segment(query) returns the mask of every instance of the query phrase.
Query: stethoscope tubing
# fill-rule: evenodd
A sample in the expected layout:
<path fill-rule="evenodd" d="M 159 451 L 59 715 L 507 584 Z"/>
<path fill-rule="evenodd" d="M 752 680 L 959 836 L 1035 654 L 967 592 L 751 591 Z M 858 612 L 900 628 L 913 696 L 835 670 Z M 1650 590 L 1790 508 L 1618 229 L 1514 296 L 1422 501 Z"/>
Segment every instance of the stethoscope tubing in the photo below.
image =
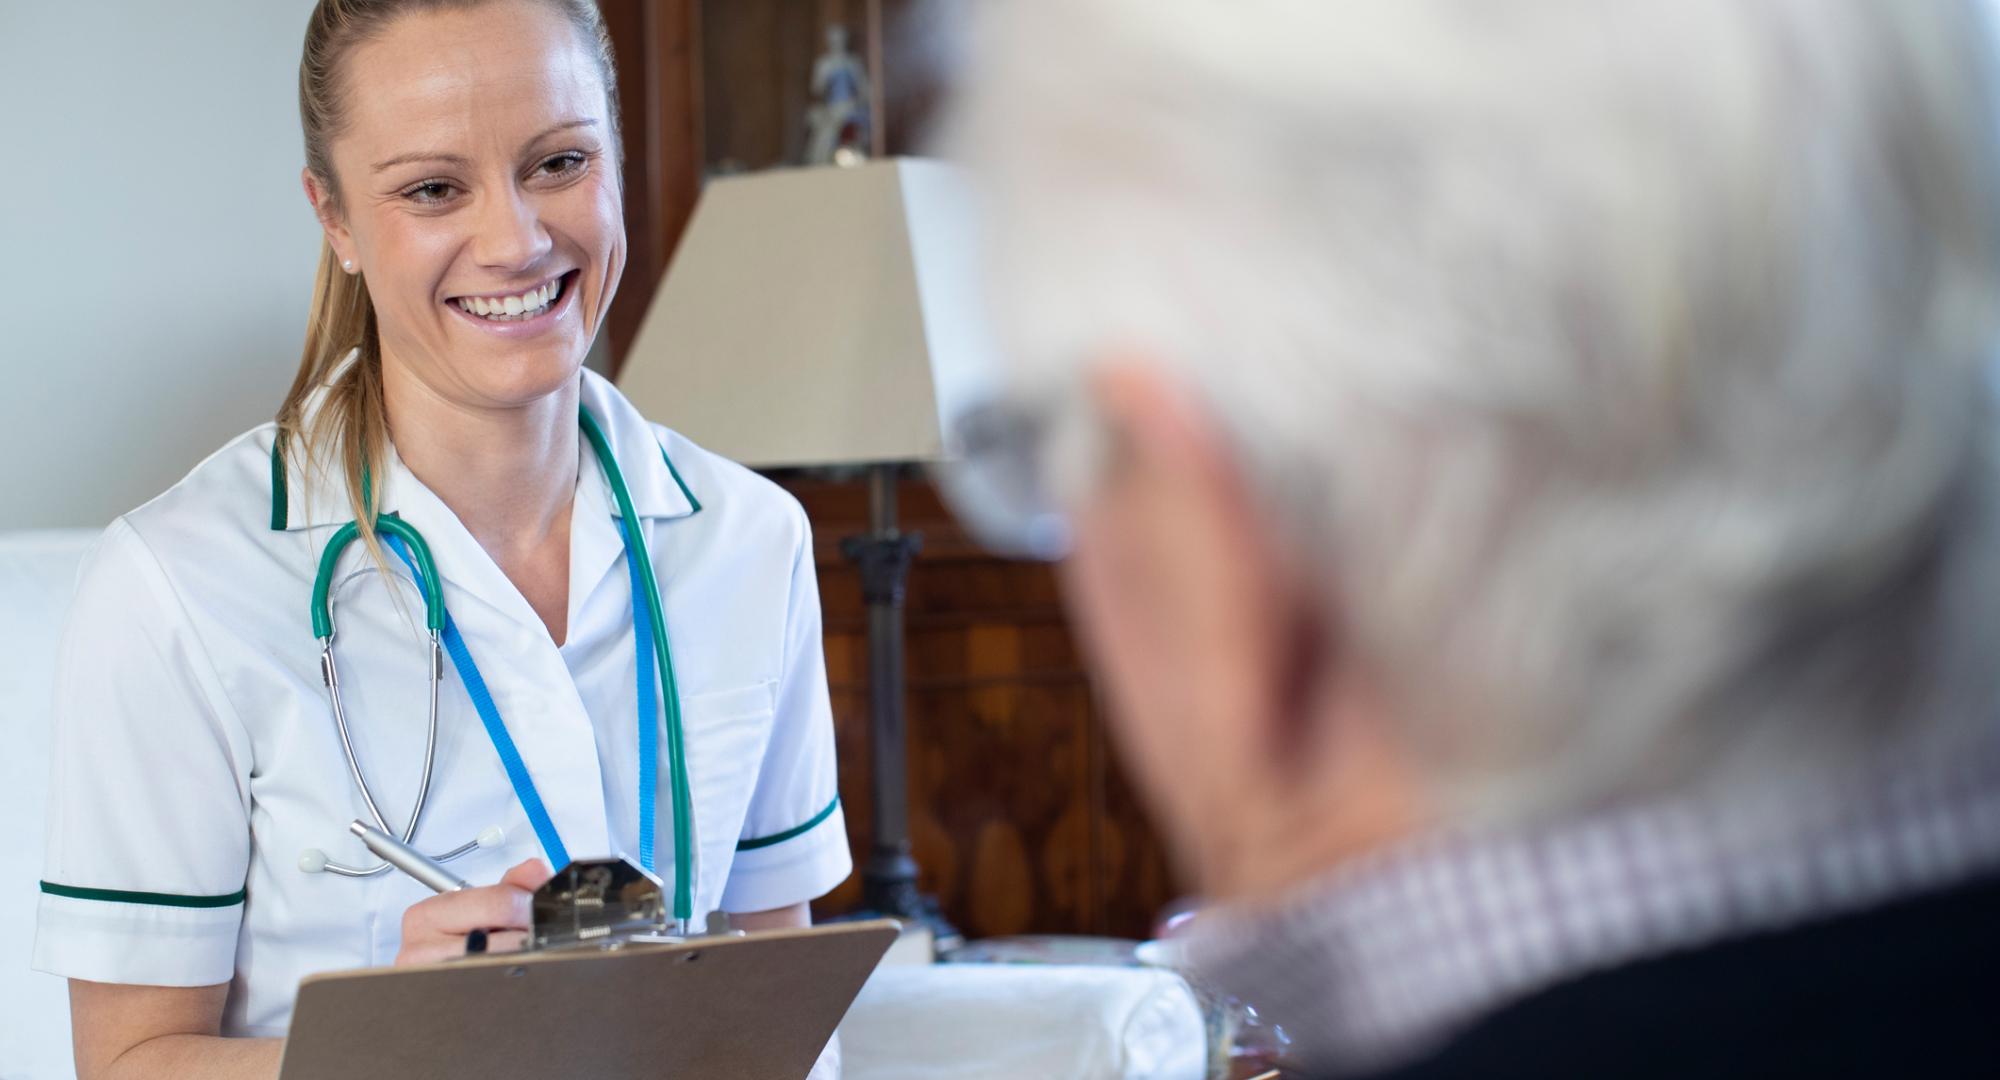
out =
<path fill-rule="evenodd" d="M 693 835 L 693 816 L 678 688 L 659 589 L 639 519 L 620 470 L 603 433 L 587 410 L 579 409 L 580 425 L 607 475 L 624 524 L 628 557 L 636 563 L 660 674 L 668 748 L 669 782 L 678 869 L 674 886 L 674 913 L 684 932 L 692 921 L 693 879 L 699 876 L 699 850 Z"/>
<path fill-rule="evenodd" d="M 433 775 L 439 719 L 440 688 L 443 674 L 443 654 L 438 632 L 430 633 L 431 652 L 428 722 L 423 766 L 411 816 L 402 830 L 392 830 L 374 798 L 353 746 L 349 725 L 346 721 L 333 645 L 336 632 L 331 626 L 322 648 L 321 666 L 344 756 L 352 778 L 376 827 L 409 845 L 420 825 Z M 320 869 L 345 877 L 369 877 L 381 874 L 393 867 L 387 861 L 380 861 L 368 868 L 348 866 L 328 859 Z M 429 856 L 439 862 L 454 859 L 478 847 L 480 843 L 475 839 L 445 853 Z"/>
<path fill-rule="evenodd" d="M 377 532 L 401 541 L 408 551 L 398 550 L 423 591 L 431 649 L 429 708 L 424 764 L 410 819 L 400 831 L 389 827 L 360 766 L 345 716 L 333 646 L 335 634 L 330 595 L 335 566 L 344 549 L 360 535 L 358 523 L 350 521 L 339 529 L 322 554 L 312 593 L 312 619 L 315 636 L 322 641 L 321 666 L 344 758 L 373 822 L 384 832 L 410 844 L 420 824 L 433 777 L 444 651 L 440 641 L 446 622 L 441 580 L 428 545 L 414 527 L 393 516 L 377 517 Z M 621 514 L 623 538 L 637 584 L 634 607 L 643 607 L 661 682 L 675 846 L 674 916 L 683 933 L 692 925 L 694 885 L 700 869 L 679 695 L 660 591 L 642 528 L 622 473 L 604 435 L 587 409 L 579 408 L 579 425 L 604 471 Z M 386 861 L 364 869 L 321 859 L 321 869 L 344 877 L 371 877 L 393 868 Z M 452 860 L 484 844 L 483 836 L 432 858 L 440 862 Z M 651 802 L 641 791 L 642 806 Z"/>

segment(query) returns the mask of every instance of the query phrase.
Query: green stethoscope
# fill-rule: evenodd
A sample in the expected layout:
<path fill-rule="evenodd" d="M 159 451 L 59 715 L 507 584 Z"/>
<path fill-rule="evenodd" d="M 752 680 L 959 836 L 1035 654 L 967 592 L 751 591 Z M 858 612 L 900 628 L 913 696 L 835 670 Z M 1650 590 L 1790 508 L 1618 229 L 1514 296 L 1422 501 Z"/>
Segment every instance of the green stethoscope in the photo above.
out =
<path fill-rule="evenodd" d="M 335 633 L 330 600 L 331 586 L 341 554 L 360 534 L 352 520 L 335 533 L 320 558 L 311 598 L 312 631 L 321 644 L 320 666 L 348 770 L 376 827 L 409 843 L 418 830 L 431 784 L 438 723 L 439 689 L 449 654 L 553 868 L 561 869 L 571 859 L 472 657 L 444 604 L 441 581 L 427 544 L 415 528 L 394 515 L 377 517 L 376 531 L 410 571 L 423 596 L 430 643 L 429 718 L 422 773 L 409 820 L 400 830 L 392 829 L 376 802 L 356 756 L 344 710 L 333 648 Z M 639 862 L 653 872 L 659 729 L 655 696 L 655 663 L 663 686 L 674 839 L 674 916 L 682 934 L 691 926 L 698 862 L 679 699 L 661 598 L 642 528 L 623 475 L 601 430 L 587 410 L 579 409 L 579 424 L 608 481 L 622 518 L 619 526 L 632 586 L 635 645 L 637 656 Z M 387 862 L 364 868 L 335 863 L 318 851 L 309 851 L 300 859 L 300 869 L 354 877 L 374 876 L 389 869 Z M 432 858 L 443 862 L 500 842 L 500 830 L 491 827 L 474 840 Z"/>

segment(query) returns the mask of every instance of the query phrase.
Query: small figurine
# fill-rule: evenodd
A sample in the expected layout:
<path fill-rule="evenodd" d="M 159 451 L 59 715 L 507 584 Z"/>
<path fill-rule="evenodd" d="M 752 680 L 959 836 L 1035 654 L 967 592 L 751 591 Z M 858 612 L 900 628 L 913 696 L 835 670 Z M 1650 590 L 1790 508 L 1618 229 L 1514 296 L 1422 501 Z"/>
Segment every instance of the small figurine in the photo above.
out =
<path fill-rule="evenodd" d="M 872 117 L 869 108 L 870 83 L 863 62 L 848 50 L 848 34 L 845 26 L 834 24 L 826 29 L 827 51 L 815 60 L 811 87 L 818 101 L 807 110 L 808 137 L 804 164 L 851 163 L 865 158 L 870 139 Z"/>

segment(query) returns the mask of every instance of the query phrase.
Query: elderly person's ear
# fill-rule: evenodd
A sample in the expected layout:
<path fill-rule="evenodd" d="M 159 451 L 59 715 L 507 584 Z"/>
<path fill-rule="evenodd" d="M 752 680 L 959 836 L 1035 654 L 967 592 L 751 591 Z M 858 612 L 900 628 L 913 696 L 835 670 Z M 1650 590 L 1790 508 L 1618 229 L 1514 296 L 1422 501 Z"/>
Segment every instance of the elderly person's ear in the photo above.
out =
<path fill-rule="evenodd" d="M 1300 786 L 1321 786 L 1328 775 L 1307 761 L 1347 736 L 1326 729 L 1338 716 L 1324 593 L 1297 577 L 1216 419 L 1161 367 L 1130 356 L 1096 367 L 1087 387 L 1110 448 L 1100 484 L 1075 516 L 1076 546 L 1064 572 L 1068 596 L 1108 691 L 1123 753 L 1170 840 L 1181 868 L 1212 895 L 1256 887 L 1244 876 L 1282 872 L 1293 860 L 1271 857 L 1268 832 L 1293 829 Z"/>

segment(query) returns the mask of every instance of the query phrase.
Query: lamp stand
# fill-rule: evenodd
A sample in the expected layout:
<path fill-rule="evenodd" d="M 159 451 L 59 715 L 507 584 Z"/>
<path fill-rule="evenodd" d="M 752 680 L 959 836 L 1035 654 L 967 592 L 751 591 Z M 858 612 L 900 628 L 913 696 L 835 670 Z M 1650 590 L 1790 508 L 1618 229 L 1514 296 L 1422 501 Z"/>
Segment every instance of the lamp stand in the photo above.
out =
<path fill-rule="evenodd" d="M 897 524 L 897 465 L 876 464 L 869 466 L 869 532 L 843 540 L 842 553 L 858 565 L 868 614 L 870 729 L 872 772 L 872 844 L 862 869 L 863 905 L 877 914 L 930 923 L 940 940 L 953 935 L 937 912 L 935 901 L 921 895 L 917 887 L 918 867 L 911 854 L 904 703 L 904 604 L 909 565 L 922 546 L 922 535 L 901 533 Z"/>

